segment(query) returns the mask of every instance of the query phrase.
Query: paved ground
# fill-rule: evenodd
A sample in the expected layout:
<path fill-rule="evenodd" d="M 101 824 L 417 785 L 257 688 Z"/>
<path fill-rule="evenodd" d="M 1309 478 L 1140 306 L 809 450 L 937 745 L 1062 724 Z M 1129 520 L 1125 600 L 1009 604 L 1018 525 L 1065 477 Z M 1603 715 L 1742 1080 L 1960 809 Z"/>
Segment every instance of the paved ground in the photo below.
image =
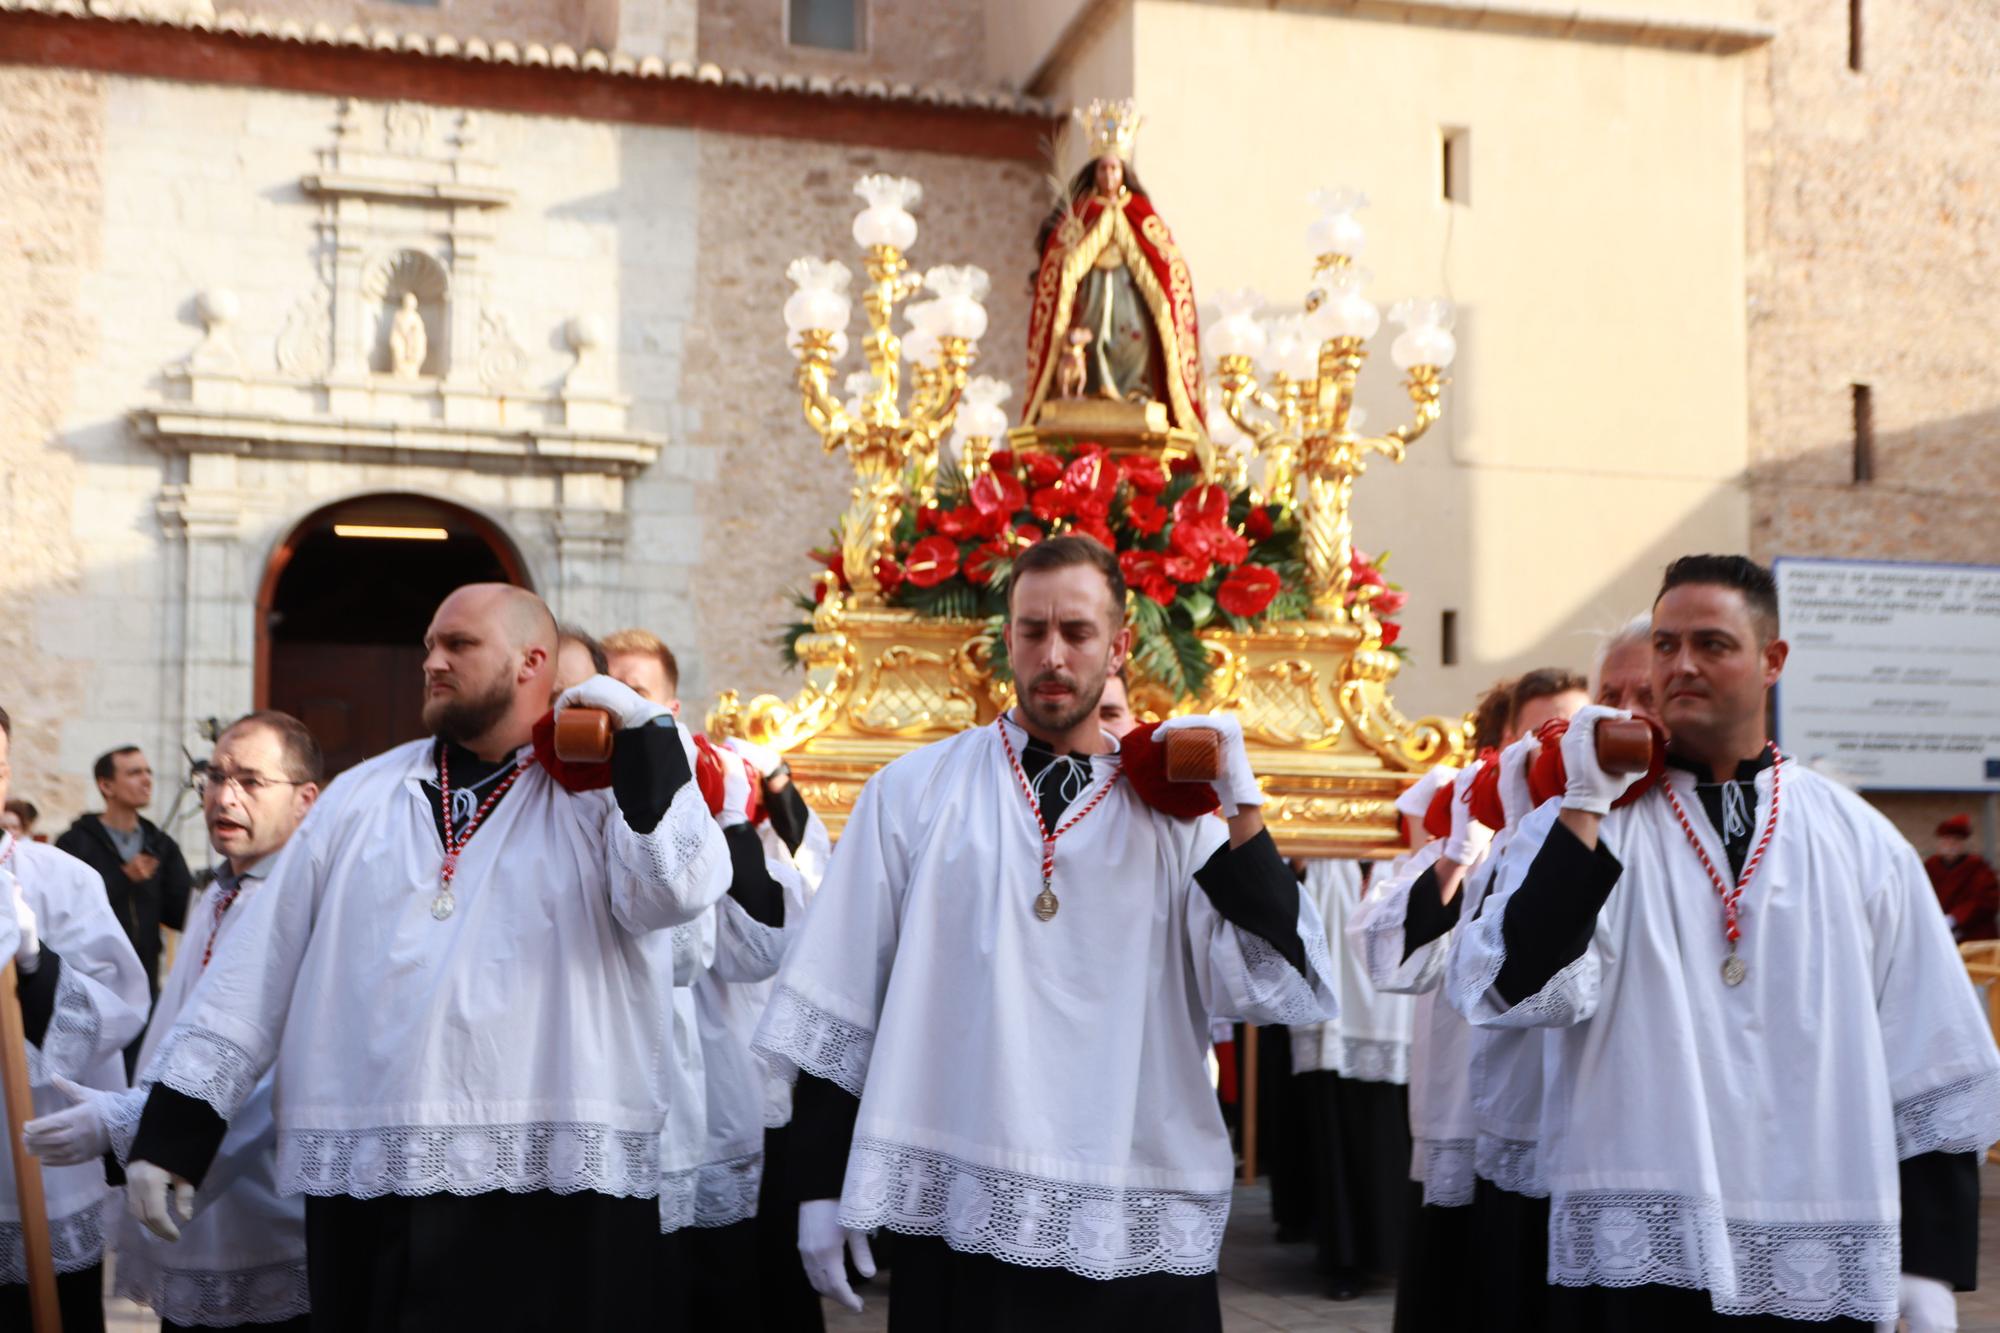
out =
<path fill-rule="evenodd" d="M 1387 1290 L 1373 1291 L 1353 1302 L 1336 1303 L 1322 1297 L 1312 1271 L 1310 1245 L 1277 1245 L 1272 1237 L 1267 1190 L 1256 1187 L 1238 1189 L 1222 1260 L 1222 1300 L 1228 1333 L 1262 1333 L 1266 1330 L 1311 1330 L 1317 1333 L 1389 1333 L 1393 1300 Z M 1982 1291 L 1960 1296 L 1961 1333 L 2000 1333 L 2000 1166 L 1985 1169 L 1982 1217 Z M 866 1294 L 867 1310 L 860 1316 L 841 1314 L 828 1318 L 829 1333 L 882 1333 L 886 1328 L 886 1290 L 877 1285 Z M 109 1333 L 156 1333 L 157 1323 L 137 1307 L 123 1301 L 110 1306 Z"/>

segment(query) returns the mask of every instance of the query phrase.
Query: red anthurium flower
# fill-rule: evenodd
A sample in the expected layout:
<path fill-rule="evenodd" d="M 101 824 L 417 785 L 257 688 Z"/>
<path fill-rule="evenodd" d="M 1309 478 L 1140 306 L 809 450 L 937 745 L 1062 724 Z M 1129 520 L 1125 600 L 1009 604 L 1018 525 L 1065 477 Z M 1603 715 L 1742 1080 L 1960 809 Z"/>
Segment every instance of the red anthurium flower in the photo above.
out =
<path fill-rule="evenodd" d="M 1408 601 L 1408 594 L 1404 591 L 1396 589 L 1387 589 L 1374 597 L 1371 601 L 1371 609 L 1379 616 L 1393 615 L 1405 607 Z"/>
<path fill-rule="evenodd" d="M 1169 577 L 1182 584 L 1197 584 L 1206 580 L 1212 571 L 1211 562 L 1205 558 L 1180 555 L 1173 555 L 1166 558 L 1164 568 Z"/>
<path fill-rule="evenodd" d="M 951 538 L 960 538 L 970 535 L 979 517 L 976 510 L 969 506 L 960 506 L 954 509 L 940 511 L 933 527 L 935 532 Z"/>
<path fill-rule="evenodd" d="M 1354 569 L 1350 586 L 1357 587 L 1386 587 L 1385 581 L 1380 572 L 1371 565 Z"/>
<path fill-rule="evenodd" d="M 933 505 L 919 507 L 916 513 L 916 524 L 919 532 L 928 532 L 936 529 L 940 511 Z"/>
<path fill-rule="evenodd" d="M 1074 456 L 1078 458 L 1089 456 L 1102 456 L 1106 454 L 1106 448 L 1101 442 L 1087 441 L 1075 445 Z"/>
<path fill-rule="evenodd" d="M 1028 484 L 1036 488 L 1052 486 L 1063 475 L 1063 465 L 1059 459 L 1047 453 L 1035 452 L 1023 455 Z"/>
<path fill-rule="evenodd" d="M 950 578 L 958 572 L 960 561 L 959 549 L 956 543 L 942 536 L 929 536 L 917 542 L 910 554 L 905 566 L 905 573 L 910 582 L 919 587 L 932 587 Z"/>
<path fill-rule="evenodd" d="M 1177 591 L 1165 571 L 1165 558 L 1160 553 L 1148 551 L 1127 551 L 1118 556 L 1121 570 L 1129 586 L 1163 606 L 1171 604 Z"/>
<path fill-rule="evenodd" d="M 1015 456 L 1011 450 L 1002 449 L 993 451 L 988 457 L 988 466 L 991 471 L 997 474 L 1012 474 L 1015 468 Z"/>
<path fill-rule="evenodd" d="M 1267 508 L 1258 507 L 1250 510 L 1246 518 L 1245 533 L 1250 540 L 1260 542 L 1270 539 L 1274 533 L 1274 525 Z"/>
<path fill-rule="evenodd" d="M 1024 548 L 1044 540 L 1046 534 L 1043 529 L 1032 524 L 1023 524 L 1013 528 L 1012 537 L 1017 548 Z"/>
<path fill-rule="evenodd" d="M 1074 508 L 1072 498 L 1069 493 L 1059 486 L 1053 485 L 1036 489 L 1030 497 L 1029 506 L 1036 518 L 1047 524 L 1072 513 Z"/>
<path fill-rule="evenodd" d="M 1174 518 L 1177 526 L 1190 523 L 1218 527 L 1227 523 L 1228 497 L 1223 487 L 1212 483 L 1193 488 L 1174 504 Z"/>
<path fill-rule="evenodd" d="M 1177 476 L 1198 473 L 1201 468 L 1199 459 L 1191 455 L 1176 458 L 1168 466 L 1171 474 Z"/>
<path fill-rule="evenodd" d="M 1179 518 L 1169 536 L 1169 545 L 1176 553 L 1198 559 L 1211 560 L 1215 558 L 1216 540 L 1221 529 Z"/>
<path fill-rule="evenodd" d="M 891 595 L 900 587 L 905 577 L 904 571 L 891 556 L 878 557 L 875 567 L 876 578 L 884 595 Z M 926 542 L 943 538 L 925 538 Z"/>
<path fill-rule="evenodd" d="M 1100 478 L 1107 469 L 1105 458 L 1100 454 L 1079 454 L 1065 469 L 1061 482 L 1062 488 L 1070 494 L 1079 508 L 1084 507 L 1085 497 L 1094 496 L 1098 489 Z"/>
<path fill-rule="evenodd" d="M 1214 558 L 1220 563 L 1226 565 L 1239 564 L 1248 557 L 1250 542 L 1233 528 L 1225 524 L 1215 531 L 1213 541 Z"/>
<path fill-rule="evenodd" d="M 1223 581 L 1216 591 L 1216 601 L 1221 608 L 1231 614 L 1244 617 L 1254 617 L 1267 609 L 1281 588 L 1282 580 L 1276 571 L 1266 566 L 1246 565 L 1233 570 Z"/>
<path fill-rule="evenodd" d="M 1156 534 L 1163 528 L 1168 518 L 1168 512 L 1150 495 L 1138 494 L 1131 499 L 1126 508 L 1127 520 L 1135 530 L 1146 535 Z"/>
<path fill-rule="evenodd" d="M 1115 536 L 1102 516 L 1097 514 L 1085 514 L 1077 517 L 1072 526 L 1072 532 L 1093 538 L 1110 550 L 1116 551 L 1117 545 Z"/>
<path fill-rule="evenodd" d="M 964 562 L 964 572 L 967 580 L 976 585 L 983 586 L 991 582 L 997 562 L 1005 559 L 1012 553 L 1003 541 L 993 540 L 984 543 L 974 549 Z"/>
<path fill-rule="evenodd" d="M 1396 643 L 1400 636 L 1401 628 L 1400 624 L 1393 622 L 1383 622 L 1381 626 L 1380 642 L 1383 647 L 1388 647 Z"/>
<path fill-rule="evenodd" d="M 1135 456 L 1126 458 L 1121 465 L 1121 472 L 1124 480 L 1130 483 L 1136 493 L 1149 496 L 1156 496 L 1164 490 L 1168 482 L 1168 474 L 1156 459 Z"/>
<path fill-rule="evenodd" d="M 815 581 L 813 588 L 813 600 L 816 605 L 823 602 L 827 594 L 827 587 L 822 583 Z"/>
<path fill-rule="evenodd" d="M 1023 484 L 1009 472 L 983 475 L 974 482 L 970 492 L 972 504 L 981 514 L 1000 513 L 1010 518 L 1028 502 Z"/>

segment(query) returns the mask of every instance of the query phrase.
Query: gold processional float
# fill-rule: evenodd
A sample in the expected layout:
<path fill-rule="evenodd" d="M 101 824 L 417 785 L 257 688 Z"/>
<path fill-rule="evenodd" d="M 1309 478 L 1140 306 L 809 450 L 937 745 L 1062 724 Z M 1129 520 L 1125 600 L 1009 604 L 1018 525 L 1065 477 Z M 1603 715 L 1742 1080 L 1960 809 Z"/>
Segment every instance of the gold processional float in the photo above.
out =
<path fill-rule="evenodd" d="M 847 342 L 851 273 L 841 262 L 799 258 L 787 271 L 797 287 L 784 307 L 806 416 L 828 452 L 845 450 L 857 480 L 820 574 L 785 642 L 806 681 L 794 697 L 721 695 L 708 728 L 783 751 L 805 798 L 836 835 L 869 775 L 914 747 L 991 720 L 1013 700 L 998 630 L 1012 554 L 1045 534 L 1085 531 L 1117 549 L 1130 589 L 1132 706 L 1141 717 L 1227 710 L 1239 715 L 1266 796 L 1265 819 L 1287 856 L 1384 856 L 1401 843 L 1393 798 L 1430 764 L 1463 758 L 1469 738 L 1461 720 L 1403 717 L 1388 690 L 1400 664 L 1393 618 L 1404 597 L 1353 544 L 1351 493 L 1373 454 L 1395 461 L 1437 418 L 1454 347 L 1446 301 L 1400 302 L 1389 314 L 1405 327 L 1392 346 L 1415 416 L 1386 435 L 1363 435 L 1353 393 L 1381 316 L 1364 294 L 1358 193 L 1322 191 L 1308 239 L 1316 262 L 1303 310 L 1260 319 L 1254 293 L 1230 293 L 1207 319 L 1214 374 L 1206 393 L 1190 270 L 1130 166 L 1138 118 L 1128 101 L 1077 113 L 1090 152 L 1045 222 L 1030 319 L 1028 395 L 1019 426 L 1007 429 L 1004 382 L 969 375 L 986 322 L 987 274 L 971 266 L 909 267 L 921 187 L 906 178 L 864 176 L 852 235 L 864 253 L 865 369 L 832 388 Z"/>

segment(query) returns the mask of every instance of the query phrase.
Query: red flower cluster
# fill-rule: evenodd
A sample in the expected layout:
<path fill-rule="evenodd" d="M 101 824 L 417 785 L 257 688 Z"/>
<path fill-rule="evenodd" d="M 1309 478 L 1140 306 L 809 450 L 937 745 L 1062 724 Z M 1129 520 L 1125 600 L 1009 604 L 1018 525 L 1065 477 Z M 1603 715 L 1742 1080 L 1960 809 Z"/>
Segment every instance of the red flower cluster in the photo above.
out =
<path fill-rule="evenodd" d="M 1401 625 L 1386 618 L 1402 610 L 1407 604 L 1409 595 L 1401 589 L 1387 582 L 1378 561 L 1357 547 L 1350 550 L 1350 584 L 1346 602 L 1350 609 L 1365 600 L 1368 608 L 1377 619 L 1380 626 L 1379 643 L 1386 648 L 1394 645 L 1400 639 Z M 1374 589 L 1371 595 L 1362 595 L 1368 589 Z"/>

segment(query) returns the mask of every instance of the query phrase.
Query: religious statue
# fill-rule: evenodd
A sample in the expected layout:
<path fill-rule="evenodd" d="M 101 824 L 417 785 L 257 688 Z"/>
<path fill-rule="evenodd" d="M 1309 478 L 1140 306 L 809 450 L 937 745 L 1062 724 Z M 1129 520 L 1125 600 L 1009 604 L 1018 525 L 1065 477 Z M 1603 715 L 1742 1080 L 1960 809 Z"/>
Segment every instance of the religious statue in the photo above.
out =
<path fill-rule="evenodd" d="M 1085 397 L 1153 408 L 1141 417 L 1165 411 L 1162 424 L 1189 431 L 1201 430 L 1203 402 L 1194 294 L 1188 266 L 1130 164 L 1140 118 L 1129 101 L 1098 102 L 1077 115 L 1089 142 L 1090 157 L 1041 228 L 1029 337 L 1029 393 L 1024 421 L 1036 425 L 1044 403 Z M 1081 388 L 1072 384 L 1079 355 L 1084 373 Z"/>
<path fill-rule="evenodd" d="M 389 333 L 389 345 L 391 368 L 394 377 L 406 379 L 416 378 L 420 373 L 428 351 L 428 338 L 423 319 L 418 309 L 418 299 L 415 293 L 405 292 L 401 298 L 400 307 L 392 321 Z"/>

